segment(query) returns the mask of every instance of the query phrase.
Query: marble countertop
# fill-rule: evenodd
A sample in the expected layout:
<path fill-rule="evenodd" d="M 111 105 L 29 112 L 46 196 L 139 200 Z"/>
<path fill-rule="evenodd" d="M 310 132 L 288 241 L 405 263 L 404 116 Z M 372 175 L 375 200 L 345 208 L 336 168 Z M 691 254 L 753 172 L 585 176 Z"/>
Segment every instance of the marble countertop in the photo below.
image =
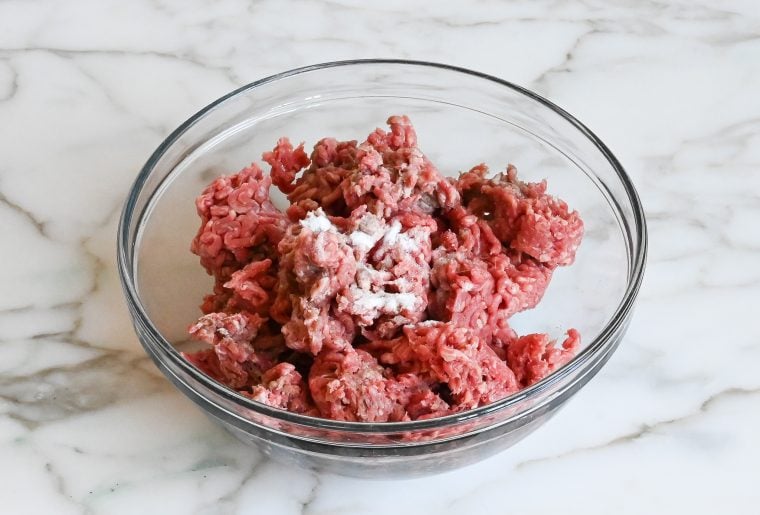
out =
<path fill-rule="evenodd" d="M 397 0 L 375 3 L 317 0 L 300 3 L 230 0 L 217 2 L 149 0 L 53 2 L 0 0 L 0 368 L 0 512 L 11 514 L 200 514 L 509 513 L 521 514 L 760 513 L 760 316 L 760 11 L 753 0 L 600 1 L 537 0 L 419 3 Z M 540 92 L 582 119 L 607 143 L 630 172 L 645 205 L 651 231 L 648 273 L 628 336 L 609 364 L 557 417 L 512 449 L 465 469 L 423 479 L 376 482 L 319 474 L 271 463 L 212 424 L 156 371 L 134 336 L 122 298 L 115 266 L 115 225 L 126 192 L 145 159 L 172 129 L 208 102 L 245 83 L 290 68 L 322 61 L 379 56 L 439 61 L 491 73 Z"/>

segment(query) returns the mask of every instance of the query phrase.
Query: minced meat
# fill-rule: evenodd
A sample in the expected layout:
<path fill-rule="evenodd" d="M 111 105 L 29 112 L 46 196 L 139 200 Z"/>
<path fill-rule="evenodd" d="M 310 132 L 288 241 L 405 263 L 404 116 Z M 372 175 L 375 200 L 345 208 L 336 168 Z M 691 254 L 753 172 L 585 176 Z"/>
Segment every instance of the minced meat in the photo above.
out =
<path fill-rule="evenodd" d="M 547 184 L 520 182 L 514 165 L 492 178 L 482 163 L 455 179 L 444 177 L 419 149 L 415 130 L 406 115 L 388 118 L 389 131 L 375 130 L 362 143 L 323 138 L 308 156 L 302 143 L 295 147 L 285 137 L 261 157 L 272 168 L 267 176 L 256 163 L 234 175 L 218 178 L 200 194 L 195 204 L 202 223 L 191 248 L 216 283 L 200 308 L 206 314 L 190 327 L 190 335 L 210 347 L 184 356 L 211 377 L 250 398 L 276 408 L 338 420 L 372 422 L 416 420 L 454 413 L 491 403 L 541 380 L 575 356 L 581 340 L 574 328 L 559 347 L 545 334 L 516 335 L 508 323 L 513 314 L 532 308 L 540 301 L 557 266 L 571 265 L 583 234 L 583 222 L 563 201 L 546 193 Z M 284 212 L 273 206 L 268 194 L 272 184 L 286 194 L 290 205 Z"/>

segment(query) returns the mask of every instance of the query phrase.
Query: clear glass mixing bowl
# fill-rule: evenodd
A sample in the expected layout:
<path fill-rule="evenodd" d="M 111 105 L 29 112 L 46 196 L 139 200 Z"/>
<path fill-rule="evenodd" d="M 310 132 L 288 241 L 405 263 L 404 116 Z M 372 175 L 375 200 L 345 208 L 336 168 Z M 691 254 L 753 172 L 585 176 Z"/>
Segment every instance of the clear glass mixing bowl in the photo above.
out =
<path fill-rule="evenodd" d="M 353 476 L 393 476 L 439 472 L 479 460 L 514 444 L 545 422 L 598 372 L 619 344 L 628 325 L 644 269 L 646 253 L 646 226 L 638 195 L 619 162 L 590 130 L 558 106 L 525 89 L 481 73 L 439 64 L 391 60 L 366 60 L 329 63 L 294 70 L 251 83 L 210 104 L 183 124 L 160 145 L 139 174 L 126 201 L 118 231 L 119 272 L 135 328 L 144 349 L 176 387 L 234 435 L 276 459 Z M 395 423 L 351 423 L 314 418 L 275 409 L 246 398 L 207 377 L 182 358 L 179 351 L 186 343 L 188 325 L 200 315 L 198 304 L 213 284 L 188 248 L 199 224 L 193 199 L 216 175 L 234 173 L 254 161 L 282 135 L 311 144 L 327 134 L 342 139 L 362 138 L 392 114 L 408 114 L 417 129 L 421 148 L 445 175 L 454 175 L 484 161 L 496 172 L 513 162 L 524 180 L 548 179 L 549 189 L 580 212 L 587 231 L 574 265 L 558 270 L 543 300 L 537 308 L 511 319 L 518 333 L 547 332 L 559 336 L 569 327 L 579 328 L 585 343 L 576 358 L 541 382 L 488 406 L 437 419 Z M 274 193 L 275 204 L 284 198 Z"/>

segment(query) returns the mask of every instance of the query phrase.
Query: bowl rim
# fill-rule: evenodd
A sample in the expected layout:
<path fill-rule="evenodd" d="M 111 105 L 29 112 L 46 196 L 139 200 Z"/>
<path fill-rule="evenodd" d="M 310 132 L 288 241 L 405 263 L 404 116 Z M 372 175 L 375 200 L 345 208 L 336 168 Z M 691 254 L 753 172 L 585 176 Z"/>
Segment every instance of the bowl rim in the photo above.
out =
<path fill-rule="evenodd" d="M 120 216 L 117 234 L 117 267 L 128 307 L 134 319 L 147 333 L 157 349 L 138 338 L 153 358 L 162 361 L 166 358 L 214 394 L 260 414 L 285 422 L 321 429 L 371 434 L 436 429 L 483 417 L 504 410 L 530 398 L 538 396 L 561 383 L 564 378 L 582 367 L 607 348 L 630 315 L 643 279 L 648 247 L 645 215 L 638 193 L 621 164 L 604 143 L 588 127 L 562 108 L 538 94 L 521 86 L 488 74 L 453 65 L 417 60 L 375 58 L 333 61 L 300 67 L 266 77 L 238 88 L 212 102 L 195 113 L 164 139 L 145 163 L 131 186 Z M 320 70 L 359 65 L 385 65 L 430 68 L 463 74 L 504 86 L 539 103 L 562 117 L 593 143 L 610 164 L 621 182 L 631 205 L 635 230 L 626 234 L 628 244 L 635 243 L 635 253 L 628 252 L 629 264 L 627 286 L 621 301 L 610 319 L 594 339 L 569 362 L 537 383 L 490 404 L 459 413 L 424 420 L 376 423 L 340 421 L 304 415 L 272 407 L 246 397 L 207 376 L 185 359 L 157 329 L 148 316 L 141 302 L 132 276 L 134 247 L 130 256 L 129 229 L 137 199 L 156 164 L 176 141 L 203 117 L 233 97 L 261 86 L 286 78 Z M 215 400 L 202 396 L 222 409 Z M 510 418 L 521 415 L 521 410 L 514 413 Z M 144 209 L 137 216 L 144 216 Z M 237 418 L 241 415 L 229 413 Z"/>

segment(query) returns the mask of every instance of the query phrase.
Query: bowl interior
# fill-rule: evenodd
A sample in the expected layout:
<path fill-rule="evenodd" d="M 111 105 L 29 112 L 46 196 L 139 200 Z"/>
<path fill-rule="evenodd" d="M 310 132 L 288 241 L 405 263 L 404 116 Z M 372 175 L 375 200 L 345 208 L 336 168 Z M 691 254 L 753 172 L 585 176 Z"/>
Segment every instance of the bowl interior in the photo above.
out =
<path fill-rule="evenodd" d="M 454 93 L 399 86 L 378 91 L 347 86 L 340 92 L 324 87 L 309 95 L 308 84 L 289 89 L 275 83 L 262 86 L 263 91 L 237 94 L 191 128 L 157 166 L 166 169 L 144 208 L 135 244 L 136 287 L 149 317 L 166 339 L 176 345 L 186 344 L 187 327 L 201 314 L 198 305 L 213 283 L 188 247 L 199 226 L 193 199 L 218 175 L 235 173 L 252 162 L 260 162 L 261 153 L 272 148 L 279 137 L 287 136 L 295 143 L 305 141 L 307 149 L 323 136 L 363 140 L 370 131 L 383 125 L 389 114 L 408 114 L 417 129 L 420 146 L 442 173 L 451 177 L 483 161 L 496 173 L 515 163 L 521 179 L 531 181 L 548 180 L 549 191 L 580 212 L 587 232 L 574 265 L 558 269 L 542 302 L 533 310 L 516 315 L 512 321 L 517 333 L 547 332 L 559 338 L 569 328 L 578 328 L 586 345 L 605 327 L 623 298 L 629 280 L 629 236 L 613 189 L 618 188 L 606 162 L 580 133 L 542 105 L 518 95 L 470 102 L 458 100 Z M 273 187 L 272 195 L 277 205 L 286 206 L 284 197 Z M 499 109 L 487 109 L 489 102 L 499 102 Z M 266 98 L 267 88 L 271 88 L 271 99 Z"/>

